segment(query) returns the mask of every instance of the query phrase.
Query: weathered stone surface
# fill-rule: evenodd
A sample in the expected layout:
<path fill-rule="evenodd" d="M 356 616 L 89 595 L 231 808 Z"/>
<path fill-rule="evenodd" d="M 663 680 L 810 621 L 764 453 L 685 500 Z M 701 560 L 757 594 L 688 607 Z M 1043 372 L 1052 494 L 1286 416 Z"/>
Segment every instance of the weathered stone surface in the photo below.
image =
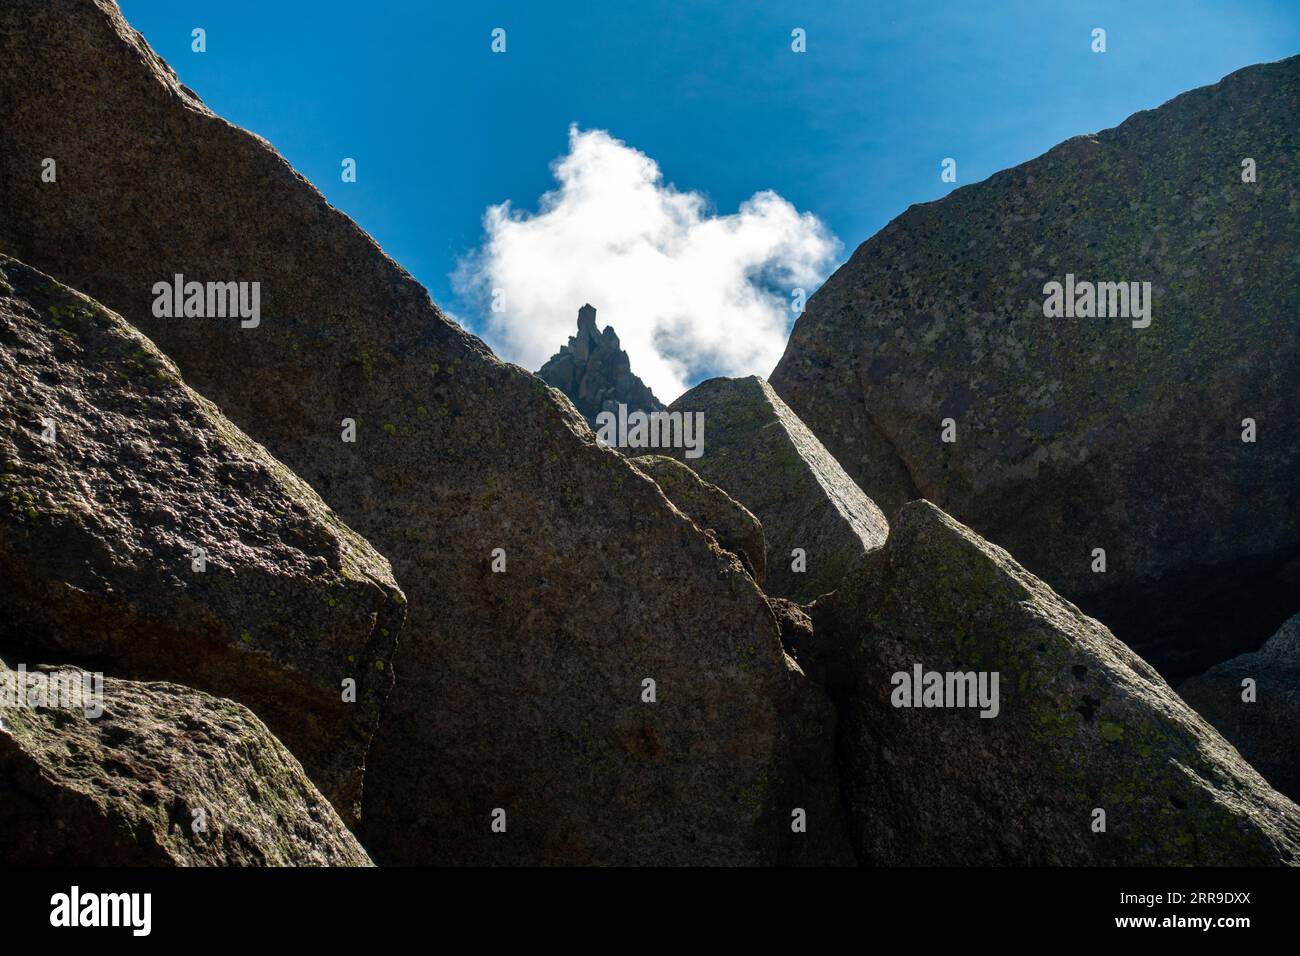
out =
<path fill-rule="evenodd" d="M 837 593 L 814 606 L 815 629 L 843 652 L 850 681 L 832 692 L 841 702 L 840 762 L 860 862 L 883 864 L 974 864 L 1115 865 L 1268 864 L 1300 862 L 1300 808 L 1273 789 L 1141 659 L 1098 622 L 1087 617 L 995 547 L 924 500 L 907 504 L 894 520 L 886 546 L 864 557 Z M 918 663 L 924 671 L 999 674 L 998 715 L 984 719 L 974 707 L 893 707 L 893 674 L 911 674 Z M 1106 811 L 1104 834 L 1092 830 L 1095 808 Z"/>
<path fill-rule="evenodd" d="M 766 560 L 766 547 L 762 525 L 753 514 L 719 487 L 700 478 L 691 468 L 675 459 L 661 455 L 644 455 L 632 459 L 632 464 L 653 479 L 672 503 L 695 522 L 701 529 L 712 531 L 721 546 L 739 557 L 746 570 L 761 587 L 764 583 Z"/>
<path fill-rule="evenodd" d="M 72 663 L 136 679 L 167 679 L 233 698 L 252 708 L 280 735 L 349 823 L 357 818 L 367 751 L 392 681 L 391 659 L 405 610 L 387 562 L 331 512 L 313 491 L 180 381 L 178 370 L 151 342 L 105 308 L 8 257 L 0 256 L 0 547 L 0 648 L 54 663 Z M 343 680 L 356 680 L 356 702 L 343 701 Z M 194 570 L 195 548 L 206 558 L 205 571 Z"/>
<path fill-rule="evenodd" d="M 887 520 L 873 502 L 857 487 L 826 449 L 762 378 L 755 376 L 737 379 L 717 378 L 702 382 L 671 404 L 670 412 L 704 413 L 703 455 L 687 462 L 703 479 L 716 484 L 754 513 L 762 523 L 769 551 L 766 590 L 771 594 L 806 602 L 835 589 L 850 564 L 865 551 L 882 544 L 888 531 Z M 806 570 L 795 572 L 792 551 L 798 547 L 806 553 Z M 674 456 L 683 457 L 683 450 L 671 450 Z"/>
<path fill-rule="evenodd" d="M 1290 619 L 1259 651 L 1233 658 L 1182 684 L 1178 689 L 1180 696 L 1239 750 L 1243 757 L 1277 789 L 1294 800 L 1300 801 L 1300 619 L 1300 615 Z M 1243 680 L 1254 680 L 1255 702 L 1243 701 Z"/>
<path fill-rule="evenodd" d="M 797 657 L 791 649 L 806 645 L 813 639 L 813 627 L 811 619 L 806 609 L 795 602 L 782 598 L 769 597 L 769 604 L 778 618 L 783 644 L 792 655 Z"/>
<path fill-rule="evenodd" d="M 107 678 L 103 680 L 103 714 L 89 718 L 81 707 L 0 708 L 0 858 L 8 865 L 367 866 L 371 861 L 297 761 L 252 712 L 242 705 L 171 683 L 143 683 Z M 31 673 L 83 679 L 78 669 L 39 668 Z M 16 674 L 0 662 L 0 680 Z"/>
<path fill-rule="evenodd" d="M 548 384 L 561 390 L 594 428 L 596 415 L 603 411 L 617 413 L 619 404 L 625 405 L 629 413 L 639 411 L 648 413 L 662 410 L 663 406 L 644 383 L 631 372 L 629 356 L 622 348 L 612 326 L 607 326 L 602 333 L 596 327 L 596 309 L 588 304 L 579 309 L 577 333 L 536 372 Z"/>
<path fill-rule="evenodd" d="M 1111 626 L 1174 681 L 1260 643 L 1300 607 L 1297 566 L 1280 572 L 1300 551 L 1300 308 L 1300 122 L 1300 57 L 1249 68 L 1132 117 L 1116 128 L 1069 140 L 1031 161 L 906 211 L 863 245 L 812 297 L 770 382 L 887 514 L 909 499 L 925 497 L 1006 548 L 1054 587 Z M 1151 326 L 1138 330 L 1125 318 L 1044 318 L 1044 285 L 1070 275 L 1090 282 L 1152 282 Z M 1258 442 L 1241 441 L 1244 418 L 1257 421 Z M 940 442 L 944 418 L 956 421 L 956 443 Z M 1094 548 L 1106 550 L 1107 572 L 1092 573 Z M 1245 158 L 1256 160 L 1258 182 L 1241 181 Z"/>
<path fill-rule="evenodd" d="M 0 128 L 0 246 L 93 294 L 149 334 L 206 396 L 302 477 L 389 559 L 409 599 L 397 676 L 367 768 L 362 841 L 379 863 L 752 863 L 843 858 L 825 731 L 833 716 L 823 694 L 783 655 L 773 614 L 752 580 L 615 451 L 603 448 L 564 398 L 540 379 L 505 363 L 442 315 L 425 291 L 259 139 L 213 116 L 107 4 L 18 0 L 0 6 Z M 236 319 L 155 319 L 152 286 L 179 273 L 192 281 L 260 281 L 260 325 L 244 329 Z M 58 190 L 46 190 L 29 171 L 48 155 L 60 157 Z M 791 833 L 791 807 L 813 807 L 807 834 Z M 640 702 L 645 678 L 657 680 L 657 704 Z M 343 418 L 357 422 L 356 443 L 339 441 Z M 491 832 L 496 808 L 507 811 L 507 833 Z M 490 570 L 497 547 L 507 554 L 507 572 Z"/>

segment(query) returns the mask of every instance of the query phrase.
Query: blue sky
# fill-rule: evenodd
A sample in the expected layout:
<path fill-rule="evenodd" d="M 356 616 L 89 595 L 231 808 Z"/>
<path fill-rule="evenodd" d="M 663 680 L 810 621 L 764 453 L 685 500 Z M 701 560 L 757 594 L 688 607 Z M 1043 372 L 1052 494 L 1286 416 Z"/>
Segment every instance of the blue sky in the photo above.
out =
<path fill-rule="evenodd" d="M 533 210 L 555 181 L 550 164 L 569 150 L 569 127 L 605 131 L 656 162 L 666 182 L 701 194 L 719 214 L 731 214 L 753 194 L 771 189 L 800 212 L 815 215 L 843 244 L 832 265 L 910 204 L 939 197 L 953 186 L 940 181 L 940 161 L 954 156 L 961 186 L 1037 155 L 1067 137 L 1109 126 L 1243 66 L 1300 53 L 1300 4 L 1295 0 L 1070 2 L 1066 0 L 795 4 L 551 2 L 446 4 L 429 0 L 320 0 L 301 4 L 266 0 L 119 0 L 128 20 L 217 113 L 267 138 L 335 204 L 355 219 L 467 326 L 493 340 L 482 301 L 451 282 L 458 261 L 484 243 L 484 210 L 508 199 L 515 210 Z M 358 182 L 340 181 L 341 158 L 357 159 Z M 506 28 L 507 53 L 491 53 L 491 30 Z M 1107 30 L 1107 53 L 1090 51 L 1092 28 Z M 207 30 L 207 53 L 192 53 L 190 30 Z M 807 30 L 807 53 L 792 53 L 790 30 Z M 690 380 L 701 376 L 699 367 L 678 371 Z"/>

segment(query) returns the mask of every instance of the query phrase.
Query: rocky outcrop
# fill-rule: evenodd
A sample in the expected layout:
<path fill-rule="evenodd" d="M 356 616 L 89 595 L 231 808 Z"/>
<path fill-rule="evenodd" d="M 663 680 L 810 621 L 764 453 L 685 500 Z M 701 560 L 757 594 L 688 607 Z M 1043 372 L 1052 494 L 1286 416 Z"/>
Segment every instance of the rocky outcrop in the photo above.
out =
<path fill-rule="evenodd" d="M 1183 703 L 1157 673 L 1104 627 L 1061 598 L 1007 555 L 924 500 L 907 504 L 894 520 L 886 546 L 866 556 L 834 595 L 813 607 L 816 631 L 840 650 L 849 679 L 833 691 L 843 701 L 839 758 L 860 862 L 882 864 L 1172 865 L 1300 863 L 1300 809 L 1268 785 L 1225 740 Z"/>
<path fill-rule="evenodd" d="M 1180 685 L 1178 694 L 1204 718 L 1211 723 L 1274 787 L 1291 798 L 1300 802 L 1300 616 L 1292 617 L 1259 651 L 1233 658 Z"/>
<path fill-rule="evenodd" d="M 537 371 L 537 375 L 550 385 L 563 392 L 594 428 L 597 414 L 606 411 L 617 414 L 620 405 L 626 406 L 628 413 L 639 411 L 649 413 L 662 410 L 663 406 L 644 383 L 631 372 L 629 356 L 624 351 L 612 326 L 606 326 L 603 332 L 598 331 L 596 324 L 596 309 L 587 303 L 579 310 L 577 333 Z"/>
<path fill-rule="evenodd" d="M 671 502 L 703 529 L 713 533 L 721 546 L 739 557 L 747 572 L 761 586 L 765 583 L 766 549 L 762 525 L 752 513 L 717 486 L 703 480 L 690 468 L 675 459 L 660 455 L 644 455 L 632 459 L 632 464 L 655 481 Z"/>
<path fill-rule="evenodd" d="M 0 684 L 10 693 L 38 694 L 35 706 L 0 707 L 0 857 L 9 865 L 133 866 L 367 866 L 369 858 L 294 757 L 245 706 L 174 684 L 137 682 L 97 677 L 73 668 L 40 668 L 19 672 L 0 663 Z M 79 687 L 83 695 L 56 700 L 56 687 Z M 86 688 L 102 691 L 102 701 L 83 693 Z"/>
<path fill-rule="evenodd" d="M 128 26 L 111 2 L 13 0 L 0 7 L 0 128 L 0 247 L 93 294 L 147 333 L 209 399 L 296 472 L 388 558 L 409 600 L 394 689 L 367 765 L 362 840 L 378 863 L 752 863 L 845 859 L 826 735 L 835 718 L 827 701 L 782 651 L 773 615 L 751 578 L 615 451 L 601 447 L 569 402 L 538 378 L 505 363 L 442 314 L 419 285 L 261 140 L 215 117 Z M 260 310 L 255 327 L 233 318 L 158 318 L 153 289 L 180 273 L 186 282 L 259 282 Z M 47 156 L 59 157 L 56 190 L 31 173 Z M 807 832 L 792 830 L 792 807 L 809 810 Z M 355 425 L 355 442 L 344 441 L 345 419 Z"/>
<path fill-rule="evenodd" d="M 861 491 L 815 437 L 761 377 L 755 376 L 739 379 L 713 378 L 686 392 L 670 406 L 670 412 L 703 413 L 704 437 L 702 455 L 688 463 L 705 480 L 716 484 L 754 513 L 763 525 L 769 553 L 766 590 L 771 594 L 805 602 L 836 588 L 850 564 L 865 551 L 883 544 L 888 528 L 886 519 L 872 501 Z M 684 456 L 684 450 L 672 450 L 673 456 Z"/>
<path fill-rule="evenodd" d="M 784 598 L 769 597 L 769 605 L 777 619 L 780 630 L 782 643 L 786 651 L 812 680 L 822 686 L 827 686 L 824 647 L 817 641 L 815 630 L 808 608 Z"/>
<path fill-rule="evenodd" d="M 889 513 L 910 498 L 925 497 L 1006 548 L 1051 585 L 1112 627 L 1174 680 L 1259 644 L 1296 610 L 1300 529 L 1300 301 L 1295 238 L 1300 232 L 1300 123 L 1300 57 L 1247 68 L 1132 117 L 1116 128 L 1069 140 L 1031 161 L 907 211 L 863 244 L 811 299 L 770 382 L 858 482 Z M 1047 318 L 1047 284 L 1149 283 L 1150 324 L 1137 316 Z M 1254 420 L 1257 440 L 1243 443 L 1244 419 Z M 1095 549 L 1105 550 L 1106 571 L 1094 573 Z"/>
<path fill-rule="evenodd" d="M 403 598 L 384 559 L 337 519 L 309 488 L 181 382 L 177 368 L 116 314 L 14 260 L 0 255 L 0 509 L 0 648 L 59 663 L 75 663 L 138 679 L 169 679 L 232 697 L 255 709 L 288 744 L 346 819 L 356 822 L 366 754 L 392 680 L 391 657 L 403 617 Z M 344 700 L 344 681 L 355 683 L 354 701 Z"/>

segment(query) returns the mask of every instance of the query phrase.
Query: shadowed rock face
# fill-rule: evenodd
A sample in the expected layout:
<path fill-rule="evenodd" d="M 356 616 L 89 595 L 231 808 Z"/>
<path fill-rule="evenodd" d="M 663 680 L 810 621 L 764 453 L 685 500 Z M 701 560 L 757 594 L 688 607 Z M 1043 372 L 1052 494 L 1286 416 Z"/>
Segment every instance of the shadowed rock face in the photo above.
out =
<path fill-rule="evenodd" d="M 442 315 L 422 288 L 259 139 L 214 117 L 107 4 L 20 0 L 0 6 L 0 123 L 7 139 L 0 163 L 0 246 L 89 291 L 148 333 L 206 395 L 298 473 L 389 559 L 410 601 L 393 692 L 367 766 L 362 839 L 380 863 L 743 863 L 842 860 L 847 856 L 826 735 L 834 720 L 829 704 L 782 652 L 773 614 L 749 577 L 613 450 L 598 448 L 590 429 L 544 381 L 504 363 Z M 179 273 L 192 281 L 260 281 L 261 324 L 244 329 L 236 319 L 155 319 L 152 286 Z M 31 170 L 50 155 L 60 157 L 57 191 L 45 191 Z M 809 808 L 808 833 L 791 834 L 793 807 Z M 645 678 L 657 681 L 657 704 L 641 703 Z M 345 417 L 357 425 L 356 443 L 339 441 Z M 506 811 L 507 833 L 492 833 L 493 810 Z M 490 570 L 497 547 L 507 552 L 507 573 Z"/>
<path fill-rule="evenodd" d="M 845 659 L 834 673 L 849 675 L 834 691 L 841 699 L 841 767 L 860 862 L 882 864 L 1235 865 L 1300 863 L 1300 808 L 1270 787 L 1225 740 L 1186 706 L 1155 671 L 1095 620 L 1085 616 L 1009 557 L 926 501 L 907 504 L 893 522 L 886 546 L 866 556 L 836 593 L 812 608 L 818 639 L 839 647 Z M 917 664 L 926 672 L 999 674 L 996 716 L 983 718 L 978 708 L 901 706 L 896 673 L 911 677 Z M 1094 810 L 1105 810 L 1105 833 L 1093 832 Z"/>
<path fill-rule="evenodd" d="M 405 610 L 387 562 L 331 512 L 315 493 L 180 381 L 178 370 L 147 339 L 105 308 L 8 257 L 0 256 L 0 491 L 0 648 L 52 663 L 73 663 L 132 678 L 179 680 L 252 706 L 285 741 L 349 822 L 357 819 L 367 750 L 392 679 L 391 659 Z M 343 681 L 356 681 L 356 702 L 343 701 Z"/>
<path fill-rule="evenodd" d="M 108 678 L 103 680 L 103 713 L 89 720 L 82 708 L 0 708 L 0 855 L 8 865 L 132 866 L 368 866 L 371 861 L 327 801 L 309 781 L 301 765 L 252 712 L 238 704 L 171 683 L 142 683 Z M 84 679 L 82 670 L 33 671 Z M 0 681 L 16 675 L 0 661 Z"/>
<path fill-rule="evenodd" d="M 614 329 L 609 325 L 601 332 L 597 330 L 595 308 L 586 304 L 578 311 L 578 333 L 538 370 L 537 375 L 550 385 L 561 390 L 594 428 L 597 415 L 603 411 L 618 413 L 618 405 L 625 405 L 629 413 L 637 411 L 650 412 L 660 411 L 664 407 L 638 377 L 631 373 L 629 356 L 621 347 Z"/>
<path fill-rule="evenodd" d="M 765 583 L 766 549 L 762 525 L 752 513 L 717 486 L 703 480 L 685 464 L 664 455 L 644 455 L 632 459 L 633 465 L 653 479 L 672 503 L 703 529 L 713 532 L 721 546 L 739 557 L 746 570 L 760 587 Z"/>
<path fill-rule="evenodd" d="M 812 297 L 770 381 L 872 499 L 890 512 L 910 498 L 926 497 L 1007 549 L 1176 679 L 1262 642 L 1298 606 L 1300 538 L 1300 282 L 1300 175 L 1300 57 L 1248 68 L 1100 133 L 1071 139 L 1032 161 L 908 210 L 868 241 Z M 1138 330 L 1125 318 L 1045 318 L 1043 286 L 1070 273 L 1082 281 L 1152 282 L 1151 326 Z M 1258 442 L 1242 443 L 1242 420 L 1257 420 Z M 956 421 L 956 443 L 940 442 L 944 418 Z M 1092 573 L 1094 548 L 1106 549 L 1107 572 Z M 1244 158 L 1256 160 L 1258 182 L 1242 182 Z"/>
<path fill-rule="evenodd" d="M 1214 725 L 1273 786 L 1294 800 L 1300 800 L 1300 615 L 1290 619 L 1259 651 L 1233 658 L 1182 684 L 1178 692 L 1201 716 Z M 1254 701 L 1243 701 L 1243 680 L 1254 680 Z"/>
<path fill-rule="evenodd" d="M 804 602 L 835 589 L 849 566 L 866 550 L 882 545 L 888 530 L 886 519 L 872 501 L 859 489 L 817 439 L 760 376 L 739 379 L 713 378 L 688 391 L 669 407 L 672 412 L 704 414 L 703 454 L 688 463 L 703 478 L 717 485 L 749 509 L 761 520 L 771 557 L 765 588 L 771 594 Z M 795 548 L 805 551 L 806 569 L 796 571 L 792 553 Z M 684 456 L 684 451 L 673 449 L 673 456 Z"/>

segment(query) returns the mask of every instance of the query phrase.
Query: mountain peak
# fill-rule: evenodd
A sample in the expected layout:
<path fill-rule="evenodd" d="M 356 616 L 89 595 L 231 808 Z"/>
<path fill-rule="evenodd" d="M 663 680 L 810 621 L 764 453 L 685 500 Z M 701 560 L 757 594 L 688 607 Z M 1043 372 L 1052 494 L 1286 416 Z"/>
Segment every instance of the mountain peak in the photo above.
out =
<path fill-rule="evenodd" d="M 616 411 L 620 404 L 628 406 L 629 411 L 657 412 L 664 408 L 648 387 L 631 371 L 629 358 L 611 325 L 599 332 L 596 322 L 597 309 L 586 303 L 578 310 L 577 331 L 536 373 L 548 384 L 564 392 L 588 421 L 593 423 L 601 411 Z"/>

